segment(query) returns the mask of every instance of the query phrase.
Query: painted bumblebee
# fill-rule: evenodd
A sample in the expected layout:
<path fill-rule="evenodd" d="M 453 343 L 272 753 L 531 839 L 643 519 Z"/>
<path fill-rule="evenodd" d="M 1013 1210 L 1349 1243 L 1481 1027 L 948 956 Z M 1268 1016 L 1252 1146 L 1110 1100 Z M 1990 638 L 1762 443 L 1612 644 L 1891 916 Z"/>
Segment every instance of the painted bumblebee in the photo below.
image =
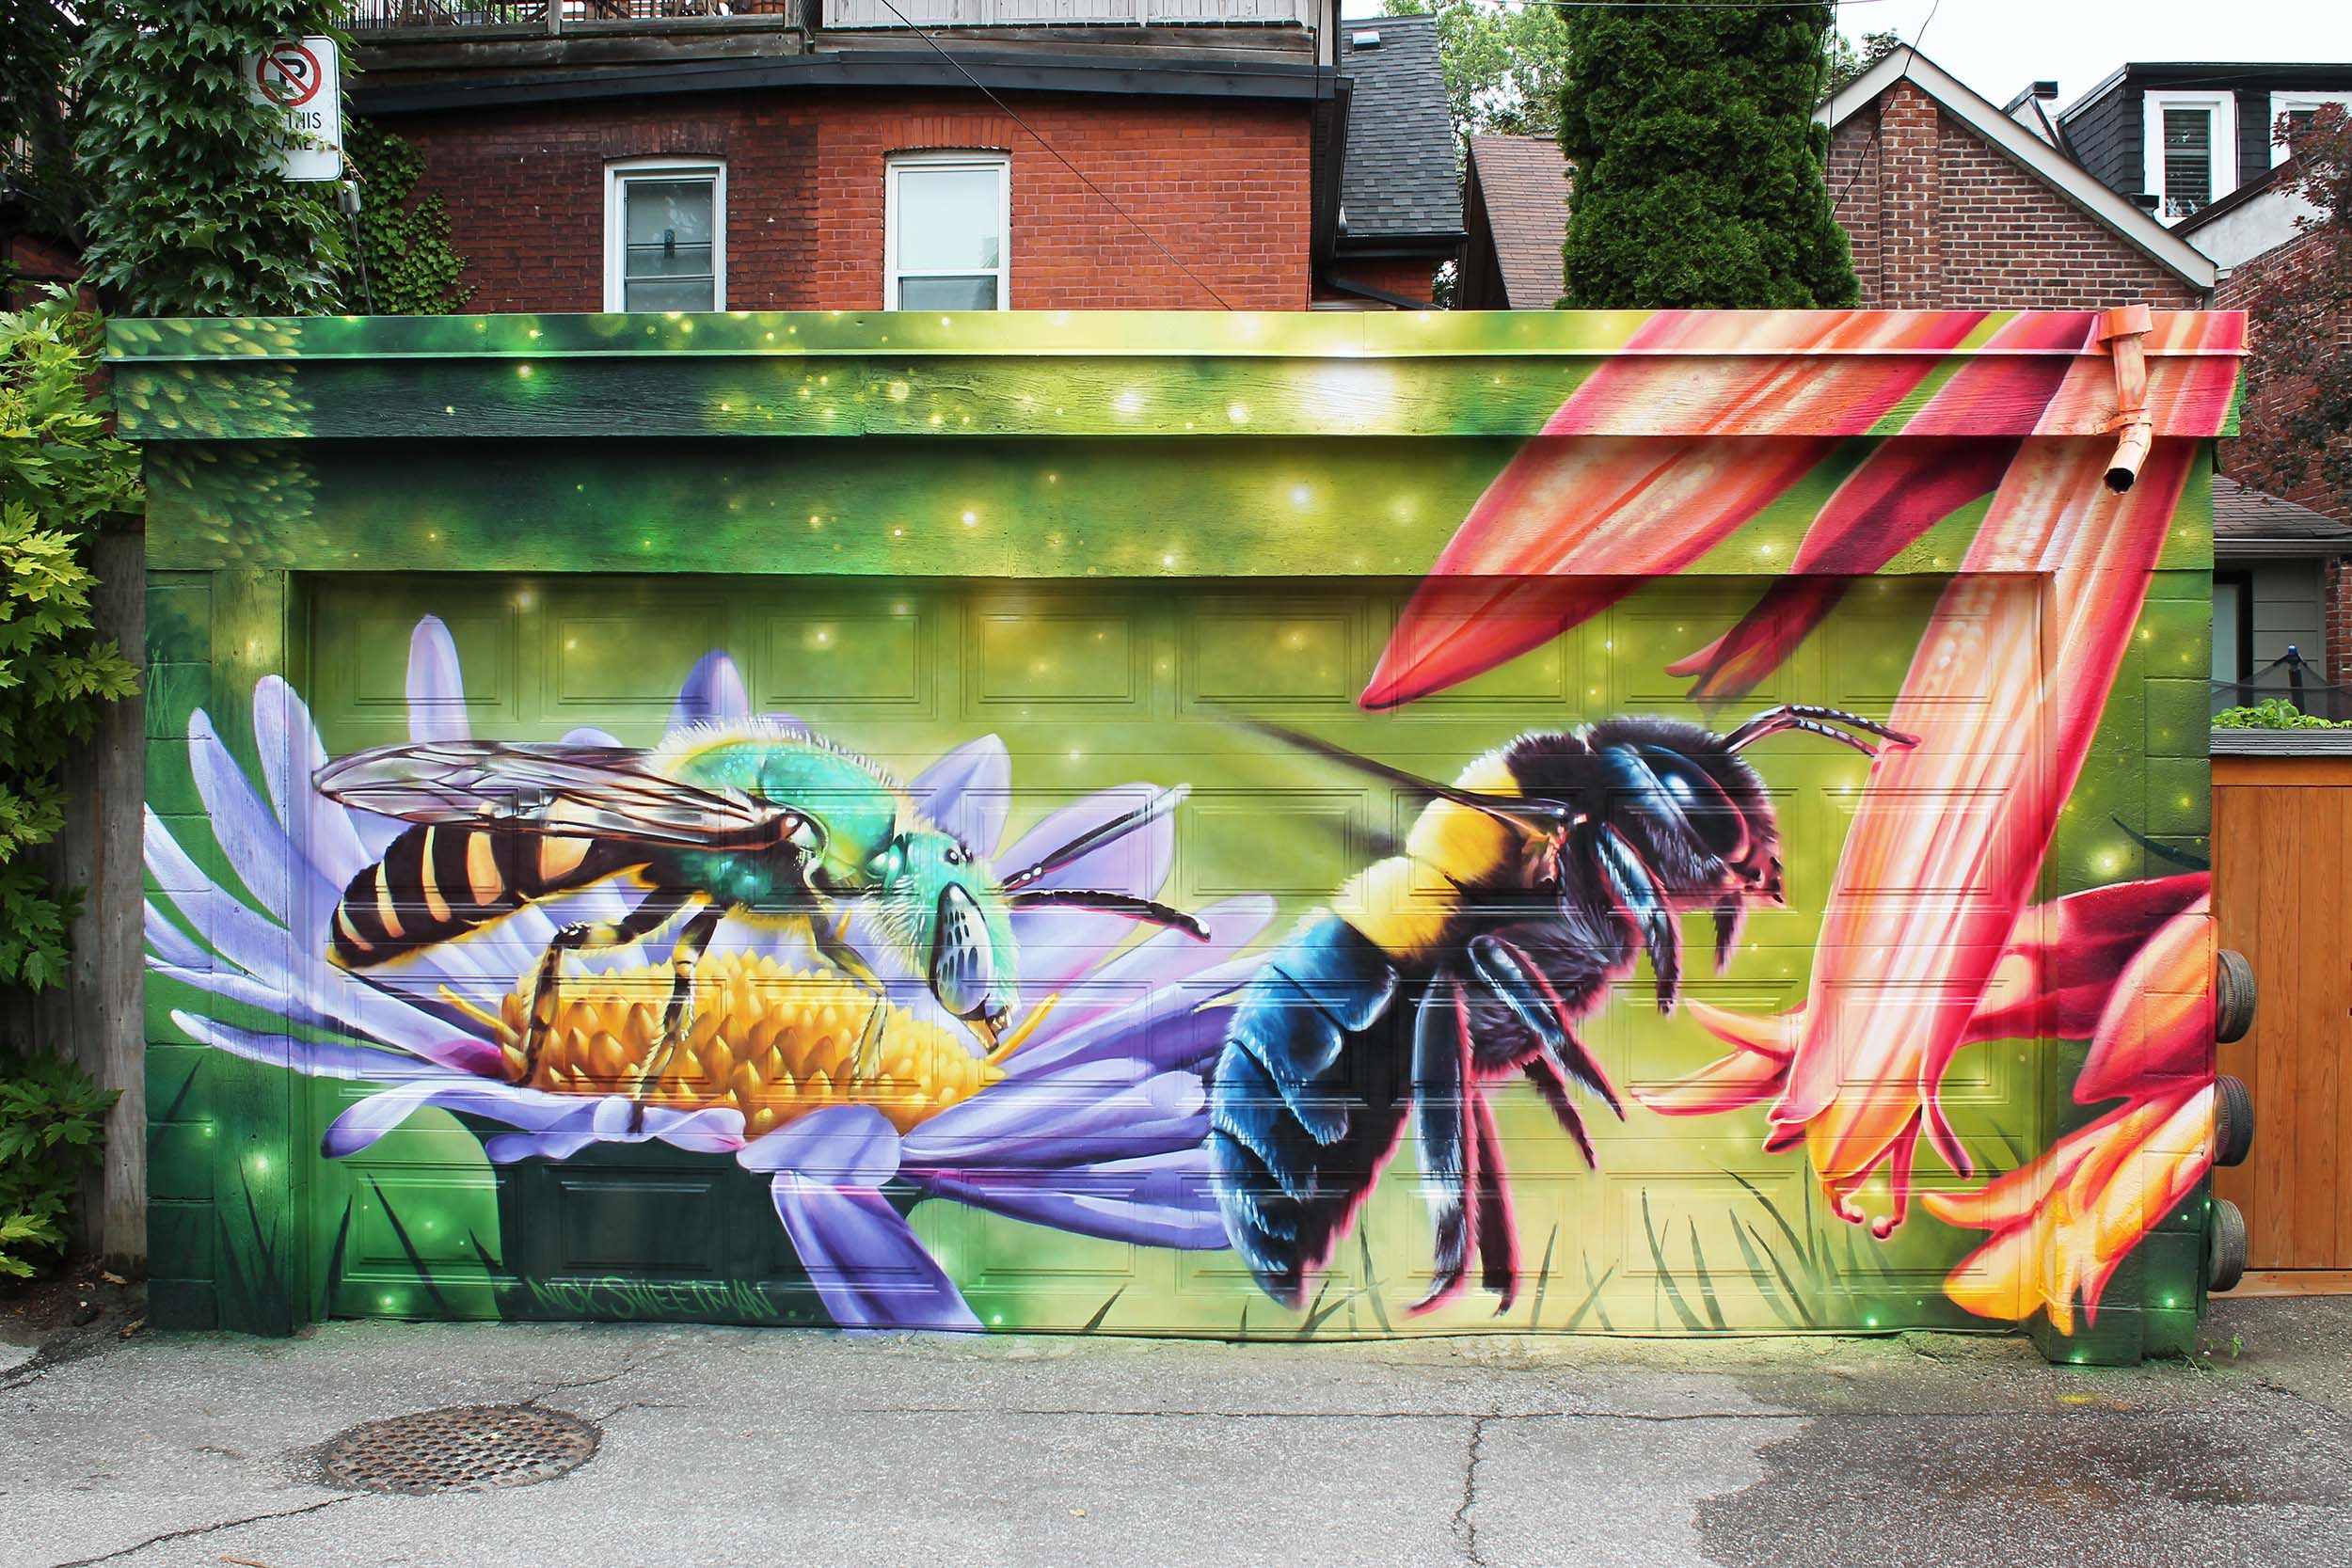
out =
<path fill-rule="evenodd" d="M 1916 740 L 1851 713 L 1787 705 L 1759 714 L 1725 735 L 1671 718 L 1617 717 L 1567 732 L 1531 732 L 1470 763 L 1449 787 L 1271 725 L 1251 727 L 1416 793 L 1426 801 L 1402 850 L 1353 878 L 1336 901 L 1357 914 L 1313 913 L 1251 979 L 1231 1021 L 1211 1087 L 1212 1175 L 1230 1240 L 1269 1296 L 1299 1307 L 1336 1241 L 1347 1231 L 1410 1115 L 1434 1229 L 1435 1284 L 1414 1310 L 1433 1308 L 1459 1290 L 1474 1245 L 1484 1285 L 1507 1310 L 1516 1294 L 1518 1262 L 1499 1139 L 1485 1085 L 1525 1076 L 1592 1166 L 1597 1158 L 1570 1092 L 1579 1084 L 1624 1116 L 1618 1097 L 1577 1030 L 1646 952 L 1661 1012 L 1675 1007 L 1682 971 L 1681 912 L 1710 912 L 1718 969 L 1729 958 L 1748 901 L 1783 902 L 1777 824 L 1760 777 L 1738 753 L 1767 736 L 1804 730 L 1876 755 L 1870 736 L 1903 747 Z"/>
<path fill-rule="evenodd" d="M 532 903 L 628 873 L 650 891 L 621 919 L 560 927 L 537 967 L 522 1047 L 521 1081 L 530 1081 L 555 1015 L 563 955 L 637 943 L 681 917 L 660 1047 L 649 1054 L 638 1085 L 658 1082 L 690 1024 L 693 970 L 723 917 L 801 925 L 832 965 L 880 994 L 879 982 L 841 935 L 841 916 L 851 902 L 872 911 L 875 927 L 951 1014 L 966 1022 L 994 1050 L 1018 1001 L 1018 959 L 1009 911 L 1040 904 L 1101 910 L 1208 937 L 1196 919 L 1162 904 L 1114 893 L 1035 886 L 1045 876 L 1171 812 L 1184 792 L 1172 789 L 1001 879 L 972 847 L 926 819 L 917 802 L 873 764 L 791 725 L 755 721 L 678 732 L 656 751 L 560 744 L 442 741 L 372 749 L 330 763 L 315 776 L 318 790 L 340 802 L 415 823 L 348 883 L 331 923 L 334 961 L 355 971 L 382 965 L 420 947 L 458 939 Z M 876 1045 L 870 1019 L 860 1063 Z"/>

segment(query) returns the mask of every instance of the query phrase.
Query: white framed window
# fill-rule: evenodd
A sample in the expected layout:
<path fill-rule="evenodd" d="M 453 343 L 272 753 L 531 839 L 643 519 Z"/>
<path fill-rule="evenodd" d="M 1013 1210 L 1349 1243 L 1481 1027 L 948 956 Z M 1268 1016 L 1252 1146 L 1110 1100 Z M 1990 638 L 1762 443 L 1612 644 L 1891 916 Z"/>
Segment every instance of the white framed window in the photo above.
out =
<path fill-rule="evenodd" d="M 2157 217 L 2168 225 L 2188 216 L 2236 188 L 2237 137 L 2235 97 L 2229 91 L 2149 91 L 2144 94 L 2145 189 L 2158 198 Z"/>
<path fill-rule="evenodd" d="M 605 309 L 612 311 L 716 311 L 725 307 L 725 167 L 716 160 L 646 158 L 607 166 L 605 271 Z"/>
<path fill-rule="evenodd" d="M 997 151 L 909 153 L 886 161 L 885 309 L 915 310 L 1001 310 L 1009 309 L 1009 156 Z"/>
<path fill-rule="evenodd" d="M 2341 105 L 2352 112 L 2352 92 L 2289 93 L 2274 92 L 2269 95 L 2269 124 L 2272 129 L 2270 155 L 2273 167 L 2291 157 L 2291 144 L 2277 138 L 2276 129 L 2281 116 L 2290 117 L 2291 128 L 2306 124 L 2322 105 Z"/>

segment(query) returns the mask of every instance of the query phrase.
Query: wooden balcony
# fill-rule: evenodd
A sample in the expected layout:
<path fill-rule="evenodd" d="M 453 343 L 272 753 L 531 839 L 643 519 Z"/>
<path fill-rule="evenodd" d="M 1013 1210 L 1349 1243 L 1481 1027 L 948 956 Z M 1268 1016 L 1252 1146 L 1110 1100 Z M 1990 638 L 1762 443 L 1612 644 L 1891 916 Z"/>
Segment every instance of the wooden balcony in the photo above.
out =
<path fill-rule="evenodd" d="M 1312 27 L 1318 8 L 1317 0 L 818 0 L 822 8 L 821 26 L 842 29 L 1089 26 L 1169 26 L 1247 24 Z"/>
<path fill-rule="evenodd" d="M 343 25 L 362 43 L 390 41 L 393 37 L 433 38 L 572 35 L 692 27 L 718 29 L 791 27 L 799 24 L 803 0 L 519 0 L 516 3 L 475 3 L 471 0 L 350 0 Z"/>

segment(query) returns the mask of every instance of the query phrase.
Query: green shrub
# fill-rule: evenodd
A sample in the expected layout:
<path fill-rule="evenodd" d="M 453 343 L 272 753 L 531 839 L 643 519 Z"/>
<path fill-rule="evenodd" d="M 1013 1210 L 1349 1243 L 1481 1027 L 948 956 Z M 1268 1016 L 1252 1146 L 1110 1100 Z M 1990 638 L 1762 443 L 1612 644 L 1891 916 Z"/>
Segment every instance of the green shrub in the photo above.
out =
<path fill-rule="evenodd" d="M 2218 729 L 2314 729 L 2327 730 L 2352 729 L 2352 721 L 2334 721 L 2303 713 L 2285 698 L 2272 698 L 2252 705 L 2228 708 L 2216 715 L 2211 721 L 2212 727 Z"/>
<path fill-rule="evenodd" d="M 52 1055 L 24 1056 L 0 1051 L 0 1275 L 29 1276 L 40 1259 L 62 1250 L 69 1207 L 82 1168 L 95 1156 L 102 1143 L 103 1118 L 119 1092 L 103 1089 L 72 1065 Z"/>
<path fill-rule="evenodd" d="M 98 359 L 98 324 L 53 287 L 46 298 L 22 312 L 0 313 L 0 984 L 42 989 L 63 974 L 72 895 L 56 888 L 23 851 L 56 837 L 64 821 L 63 768 L 73 746 L 90 736 L 103 705 L 136 690 L 136 673 L 112 642 L 99 636 L 90 624 L 88 550 L 100 524 L 110 516 L 136 513 L 142 506 L 135 456 L 109 432 L 106 406 L 92 388 Z"/>

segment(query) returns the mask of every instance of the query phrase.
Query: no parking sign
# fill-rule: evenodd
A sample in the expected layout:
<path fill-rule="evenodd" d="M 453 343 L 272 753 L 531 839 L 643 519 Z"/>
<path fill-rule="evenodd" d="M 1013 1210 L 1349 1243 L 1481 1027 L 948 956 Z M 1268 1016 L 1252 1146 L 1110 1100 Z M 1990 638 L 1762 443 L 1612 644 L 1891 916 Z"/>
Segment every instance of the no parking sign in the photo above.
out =
<path fill-rule="evenodd" d="M 284 114 L 286 136 L 278 168 L 288 179 L 304 182 L 340 180 L 342 170 L 339 59 L 334 40 L 321 35 L 283 40 L 246 58 L 246 80 L 255 97 Z"/>

